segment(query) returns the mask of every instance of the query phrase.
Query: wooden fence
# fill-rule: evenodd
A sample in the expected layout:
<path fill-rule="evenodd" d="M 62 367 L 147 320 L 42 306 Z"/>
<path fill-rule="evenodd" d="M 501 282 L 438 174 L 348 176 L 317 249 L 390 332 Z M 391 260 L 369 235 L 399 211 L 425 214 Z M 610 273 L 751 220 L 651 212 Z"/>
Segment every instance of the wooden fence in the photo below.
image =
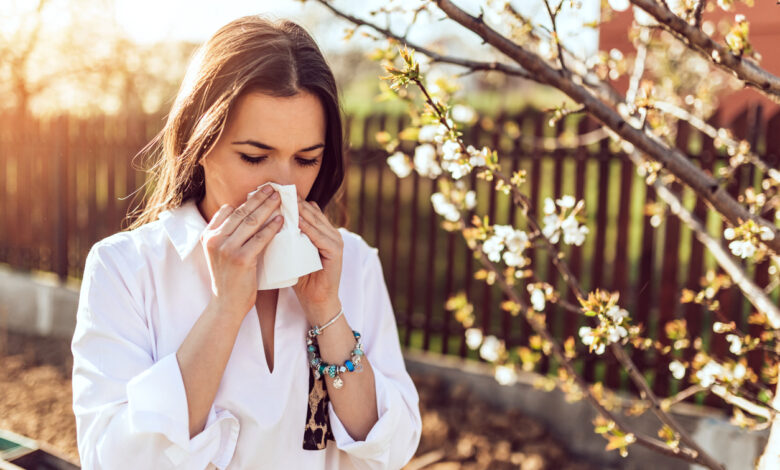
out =
<path fill-rule="evenodd" d="M 728 357 L 728 343 L 710 330 L 713 314 L 694 304 L 680 304 L 681 288 L 697 289 L 700 278 L 717 264 L 689 230 L 673 215 L 656 222 L 644 207 L 657 201 L 655 194 L 624 155 L 611 150 L 607 140 L 573 148 L 546 148 L 546 143 L 562 132 L 583 135 L 597 127 L 590 119 L 569 120 L 549 129 L 545 117 L 534 110 L 511 116 L 485 117 L 463 135 L 471 145 L 496 147 L 505 170 L 527 169 L 527 192 L 538 215 L 545 198 L 569 194 L 585 199 L 590 233 L 582 247 L 563 247 L 573 271 L 585 289 L 605 288 L 620 292 L 620 302 L 652 337 L 668 343 L 663 327 L 671 319 L 686 318 L 692 338 L 701 337 L 706 350 Z M 87 252 L 94 242 L 121 229 L 133 191 L 141 187 L 146 174 L 139 170 L 140 160 L 129 161 L 162 126 L 162 116 L 105 117 L 81 120 L 64 116 L 45 121 L 0 117 L 0 261 L 20 270 L 43 270 L 57 273 L 62 279 L 80 276 Z M 472 278 L 479 265 L 458 233 L 449 233 L 440 228 L 441 218 L 431 210 L 430 195 L 437 190 L 435 182 L 415 174 L 399 180 L 386 164 L 386 155 L 373 138 L 382 129 L 393 134 L 407 125 L 407 118 L 380 115 L 347 120 L 351 144 L 345 194 L 350 221 L 346 228 L 360 234 L 379 250 L 404 346 L 478 358 L 464 343 L 462 326 L 443 308 L 447 297 L 464 290 L 474 305 L 479 327 L 506 340 L 509 349 L 527 343 L 532 332 L 526 321 L 500 309 L 505 298 L 499 288 Z M 763 123 L 757 108 L 750 108 L 725 125 L 750 142 L 772 167 L 780 163 L 780 111 Z M 519 210 L 510 205 L 508 196 L 490 190 L 490 184 L 470 174 L 470 183 L 477 193 L 478 204 L 473 213 L 489 215 L 491 221 L 526 228 Z M 726 157 L 713 146 L 712 140 L 682 122 L 678 132 L 677 145 L 703 168 L 713 172 L 726 163 Z M 637 350 L 632 356 L 640 368 L 651 371 L 649 377 L 658 393 L 668 394 L 688 385 L 688 376 L 679 382 L 669 375 L 669 358 Z M 611 387 L 633 389 L 611 357 L 589 357 L 576 363 L 589 381 L 602 380 Z M 734 320 L 744 332 L 759 333 L 746 319 L 753 310 L 735 287 L 719 295 L 723 320 Z M 586 319 L 550 306 L 547 321 L 557 337 L 575 336 Z M 722 239 L 723 228 L 717 215 L 708 211 L 692 191 L 673 185 L 687 207 L 705 221 L 712 234 Z M 541 277 L 566 293 L 545 251 L 532 251 L 533 266 Z M 751 167 L 740 168 L 728 190 L 735 196 L 751 185 L 757 189 L 763 175 Z M 760 286 L 768 285 L 768 264 L 743 264 Z M 750 364 L 759 371 L 764 358 L 758 353 L 749 355 Z M 551 372 L 557 365 L 544 359 L 540 371 Z M 412 154 L 414 146 L 405 142 L 401 148 Z M 779 288 L 770 293 L 777 302 Z"/>

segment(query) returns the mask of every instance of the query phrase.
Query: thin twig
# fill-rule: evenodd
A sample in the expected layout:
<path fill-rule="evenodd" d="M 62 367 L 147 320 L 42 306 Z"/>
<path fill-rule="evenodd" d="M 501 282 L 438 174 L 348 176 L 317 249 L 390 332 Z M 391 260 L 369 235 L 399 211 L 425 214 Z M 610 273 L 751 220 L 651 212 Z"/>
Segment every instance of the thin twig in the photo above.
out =
<path fill-rule="evenodd" d="M 545 5 L 550 19 L 552 24 L 553 32 L 553 39 L 555 43 L 558 53 L 558 57 L 562 70 L 567 70 L 564 62 L 563 51 L 561 47 L 560 39 L 557 28 L 557 24 L 556 19 L 561 10 L 562 5 L 564 0 L 561 0 L 554 12 L 549 3 L 549 0 L 544 0 Z"/>
<path fill-rule="evenodd" d="M 641 392 L 641 397 L 650 401 L 652 410 L 659 420 L 677 432 L 682 443 L 691 448 L 696 456 L 696 461 L 713 469 L 725 469 L 704 451 L 677 422 L 673 417 L 663 410 L 659 400 L 652 391 L 645 380 L 644 376 L 640 373 L 631 359 L 625 352 L 619 343 L 611 343 L 610 349 L 618 360 L 628 372 L 629 376 Z M 586 298 L 577 280 L 565 262 L 556 246 L 544 235 L 540 225 L 533 215 L 526 210 L 524 214 L 529 226 L 533 232 L 538 232 L 538 237 L 550 253 L 552 262 L 572 291 L 579 300 Z M 502 179 L 510 189 L 514 203 L 523 208 L 532 207 L 531 203 L 507 177 L 497 170 L 492 170 L 493 178 Z M 449 129 L 450 127 L 440 109 L 430 96 L 425 87 L 419 79 L 412 79 L 423 93 L 428 103 L 438 115 L 441 123 Z M 524 304 L 512 289 L 507 289 L 512 292 L 511 296 L 520 306 Z M 467 153 L 464 142 L 457 139 L 463 151 Z M 546 334 L 546 339 L 552 339 L 551 335 L 541 326 Z M 481 258 L 486 259 L 482 250 L 477 250 Z M 529 322 L 536 319 L 529 318 Z M 543 334 L 535 327 L 538 333 Z"/>
<path fill-rule="evenodd" d="M 765 245 L 776 253 L 780 253 L 780 230 L 762 218 L 748 211 L 719 185 L 715 179 L 706 174 L 677 149 L 669 146 L 657 136 L 643 130 L 632 127 L 619 113 L 570 78 L 570 74 L 564 74 L 548 65 L 544 60 L 514 43 L 485 24 L 480 22 L 448 0 L 436 0 L 438 5 L 450 18 L 482 37 L 486 42 L 513 59 L 526 70 L 541 81 L 557 88 L 588 109 L 589 113 L 626 140 L 668 168 L 675 176 L 693 189 L 704 198 L 733 225 L 741 225 L 741 221 L 752 220 L 760 226 L 771 230 L 775 236 L 770 240 L 764 240 Z"/>
<path fill-rule="evenodd" d="M 706 0 L 698 0 L 695 8 L 693 14 L 694 22 L 693 26 L 697 28 L 701 28 L 702 15 L 704 8 L 706 5 Z"/>
<path fill-rule="evenodd" d="M 762 68 L 754 62 L 733 54 L 729 48 L 716 42 L 696 26 L 690 24 L 676 15 L 666 6 L 658 3 L 654 0 L 631 0 L 629 1 L 653 17 L 666 30 L 670 32 L 687 46 L 703 55 L 708 60 L 730 73 L 734 74 L 747 84 L 755 88 L 776 102 L 780 102 L 780 77 L 774 75 Z"/>
<path fill-rule="evenodd" d="M 390 30 L 361 19 L 343 12 L 333 6 L 326 0 L 315 0 L 319 3 L 323 5 L 336 15 L 349 21 L 359 26 L 366 26 L 387 37 L 395 40 L 427 56 L 434 62 L 447 63 L 468 68 L 472 70 L 487 71 L 499 71 L 506 74 L 532 80 L 534 79 L 524 70 L 521 67 L 496 61 L 491 62 L 477 61 L 440 54 L 430 49 L 407 40 L 406 35 L 402 36 L 395 34 Z"/>

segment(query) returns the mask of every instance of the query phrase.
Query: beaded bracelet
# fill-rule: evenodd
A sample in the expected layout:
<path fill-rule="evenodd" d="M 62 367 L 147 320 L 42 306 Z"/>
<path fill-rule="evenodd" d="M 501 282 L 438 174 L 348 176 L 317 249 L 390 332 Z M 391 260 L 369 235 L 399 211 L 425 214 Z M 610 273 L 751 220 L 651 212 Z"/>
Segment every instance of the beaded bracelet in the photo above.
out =
<path fill-rule="evenodd" d="M 352 351 L 351 359 L 346 360 L 343 365 L 329 364 L 323 361 L 319 355 L 319 348 L 315 337 L 309 335 L 306 339 L 309 361 L 309 365 L 313 369 L 315 379 L 319 379 L 326 374 L 334 379 L 333 384 L 336 389 L 340 389 L 343 385 L 343 381 L 339 374 L 348 371 L 352 372 L 355 371 L 360 372 L 363 368 L 361 362 L 364 355 L 363 346 L 360 340 L 360 333 L 352 329 L 356 342 L 356 346 Z"/>
<path fill-rule="evenodd" d="M 340 316 L 344 314 L 343 307 L 339 313 L 326 323 L 321 326 L 315 326 L 308 331 L 308 336 L 312 338 L 322 333 L 322 331 L 336 321 Z"/>

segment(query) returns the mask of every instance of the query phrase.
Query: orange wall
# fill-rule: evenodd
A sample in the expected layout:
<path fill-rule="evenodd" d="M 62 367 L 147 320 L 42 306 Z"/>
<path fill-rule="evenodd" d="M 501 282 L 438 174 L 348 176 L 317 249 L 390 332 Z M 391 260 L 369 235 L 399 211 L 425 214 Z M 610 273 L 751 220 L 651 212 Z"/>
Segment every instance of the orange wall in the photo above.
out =
<path fill-rule="evenodd" d="M 774 75 L 780 75 L 780 7 L 775 1 L 765 0 L 755 0 L 755 5 L 751 8 L 740 3 L 734 12 L 725 12 L 719 8 L 703 15 L 703 20 L 708 20 L 716 24 L 722 19 L 728 19 L 731 23 L 738 12 L 744 14 L 750 25 L 749 39 L 754 49 L 762 55 L 760 66 Z M 633 20 L 633 11 L 629 8 L 625 11 L 616 13 L 613 20 L 602 25 L 600 31 L 600 50 L 616 48 L 627 54 L 634 55 L 635 49 L 628 40 L 627 33 Z M 780 106 L 753 89 L 748 88 L 733 92 L 721 98 L 721 113 L 727 121 L 747 104 L 759 102 L 763 106 L 765 117 L 780 110 Z M 615 83 L 616 88 L 624 92 L 627 87 L 628 79 L 622 78 Z M 724 42 L 722 36 L 716 32 L 715 39 L 720 42 Z M 714 5 L 714 0 L 707 2 Z"/>

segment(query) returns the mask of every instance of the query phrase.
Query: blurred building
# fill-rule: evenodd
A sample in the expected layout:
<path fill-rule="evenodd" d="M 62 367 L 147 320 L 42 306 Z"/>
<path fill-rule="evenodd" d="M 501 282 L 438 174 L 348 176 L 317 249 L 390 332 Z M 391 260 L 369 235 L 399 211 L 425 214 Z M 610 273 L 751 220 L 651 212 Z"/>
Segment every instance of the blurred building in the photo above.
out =
<path fill-rule="evenodd" d="M 713 2 L 708 2 L 714 9 L 703 14 L 703 21 L 711 21 L 715 27 L 715 40 L 723 43 L 722 28 L 718 28 L 719 23 L 733 23 L 735 14 L 743 14 L 750 24 L 749 39 L 754 49 L 761 54 L 760 66 L 771 73 L 780 76 L 780 51 L 776 49 L 780 41 L 780 4 L 770 0 L 755 0 L 754 7 L 748 7 L 737 1 L 733 12 L 726 12 L 717 7 Z M 633 54 L 636 50 L 630 42 L 627 34 L 634 19 L 633 9 L 629 8 L 624 11 L 615 13 L 614 19 L 600 26 L 600 49 L 608 51 L 616 47 L 625 54 Z M 748 87 L 748 88 L 732 92 L 722 98 L 720 108 L 723 118 L 728 120 L 749 104 L 761 103 L 765 118 L 780 110 L 780 106 L 764 96 L 759 92 Z M 628 83 L 627 77 L 615 82 L 616 87 L 624 92 Z"/>

